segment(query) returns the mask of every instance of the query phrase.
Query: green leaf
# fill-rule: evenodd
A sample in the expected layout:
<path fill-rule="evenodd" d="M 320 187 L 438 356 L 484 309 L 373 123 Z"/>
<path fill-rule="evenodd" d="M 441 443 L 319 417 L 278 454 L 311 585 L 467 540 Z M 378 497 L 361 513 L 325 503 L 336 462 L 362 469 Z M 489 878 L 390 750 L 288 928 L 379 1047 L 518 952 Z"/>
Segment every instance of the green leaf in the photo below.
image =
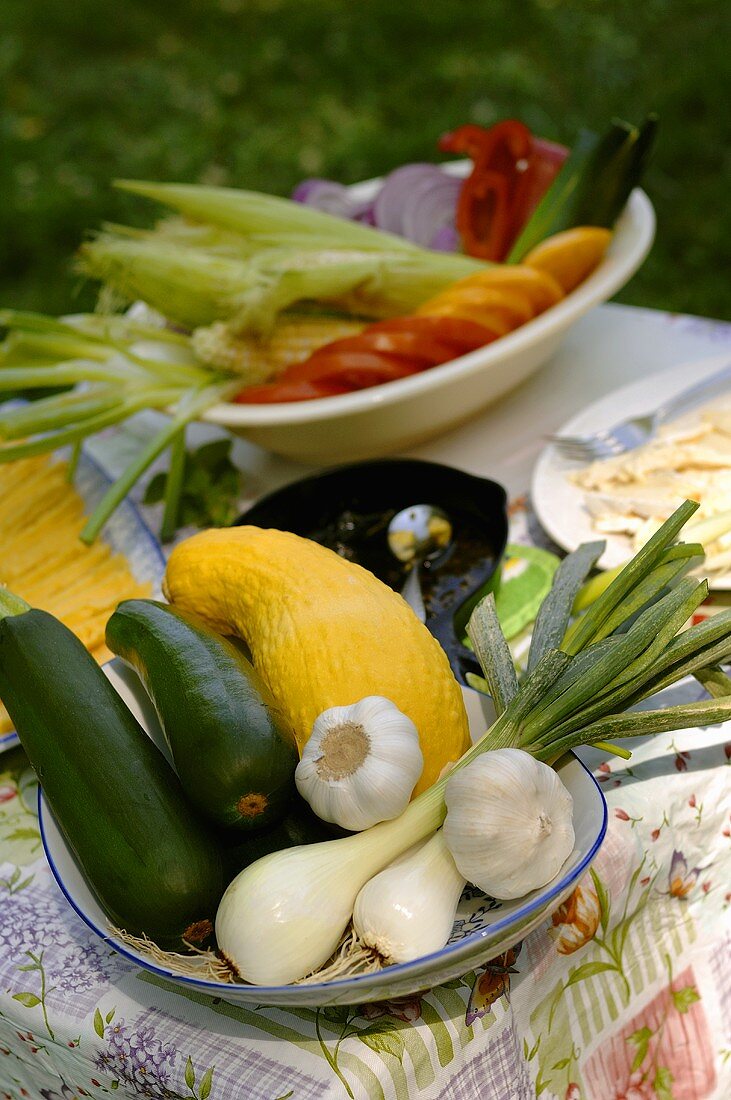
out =
<path fill-rule="evenodd" d="M 647 1054 L 649 1042 L 654 1032 L 646 1027 L 642 1027 L 627 1037 L 627 1041 L 634 1045 L 636 1049 L 631 1068 L 632 1073 L 639 1069 Z"/>
<path fill-rule="evenodd" d="M 184 1077 L 187 1087 L 192 1090 L 195 1084 L 195 1072 L 190 1054 L 186 1063 Z"/>
<path fill-rule="evenodd" d="M 153 505 L 162 501 L 164 497 L 167 479 L 167 475 L 164 471 L 155 475 L 149 482 L 146 488 L 142 501 L 146 505 Z"/>
<path fill-rule="evenodd" d="M 335 1006 L 326 1006 L 321 1010 L 324 1018 L 330 1022 L 339 1024 L 344 1026 L 349 1021 L 349 1011 L 347 1007 Z"/>
<path fill-rule="evenodd" d="M 31 874 L 16 886 L 13 892 L 16 894 L 30 885 L 34 878 L 34 874 Z"/>
<path fill-rule="evenodd" d="M 518 681 L 512 657 L 498 620 L 494 595 L 490 593 L 475 608 L 465 628 L 489 686 L 497 714 L 502 714 L 516 695 L 518 690 Z"/>
<path fill-rule="evenodd" d="M 29 992 L 21 992 L 13 995 L 13 999 L 24 1005 L 25 1007 L 30 1008 L 36 1007 L 37 1005 L 41 1004 L 41 999 L 34 994 Z"/>
<path fill-rule="evenodd" d="M 687 1012 L 692 1004 L 698 1002 L 701 998 L 695 986 L 690 985 L 679 990 L 672 990 L 672 996 L 675 1007 L 679 1013 L 684 1014 Z"/>
<path fill-rule="evenodd" d="M 107 1024 L 111 1023 L 111 1022 L 114 1017 L 116 1009 L 111 1009 L 107 1014 L 105 1018 Z"/>
<path fill-rule="evenodd" d="M 590 872 L 600 905 L 600 921 L 603 933 L 606 934 L 610 916 L 611 908 L 611 901 L 609 895 L 594 868 L 590 868 Z"/>
<path fill-rule="evenodd" d="M 597 600 L 592 604 L 579 622 L 578 630 L 571 635 L 570 644 L 563 646 L 573 656 L 591 642 L 596 632 L 636 584 L 640 583 L 654 568 L 667 548 L 676 538 L 681 529 L 698 508 L 697 502 L 686 500 L 668 519 L 627 564 Z"/>
<path fill-rule="evenodd" d="M 571 615 L 571 611 L 576 595 L 606 547 L 605 540 L 581 545 L 561 562 L 553 580 L 553 584 L 536 617 L 529 651 L 528 672 L 532 670 L 549 650 L 560 648 Z"/>
<path fill-rule="evenodd" d="M 569 1056 L 560 1060 L 554 1064 L 551 1068 L 553 1070 L 559 1070 L 564 1068 L 570 1063 L 571 1059 Z"/>
<path fill-rule="evenodd" d="M 405 1042 L 396 1030 L 379 1030 L 371 1031 L 367 1028 L 359 1032 L 358 1036 L 363 1043 L 371 1049 L 379 1053 L 386 1053 L 398 1058 L 402 1056 Z"/>
<path fill-rule="evenodd" d="M 551 1080 L 550 1078 L 544 1081 L 536 1081 L 536 1096 L 538 1096 L 548 1088 L 551 1084 Z"/>
<path fill-rule="evenodd" d="M 527 1041 L 524 1037 L 523 1042 L 523 1054 L 525 1059 L 529 1061 L 529 1046 Z"/>
<path fill-rule="evenodd" d="M 35 841 L 40 842 L 40 834 L 38 830 L 34 828 L 17 828 L 5 838 L 8 841 L 32 840 Z"/>
<path fill-rule="evenodd" d="M 669 1069 L 665 1066 L 658 1066 L 653 1081 L 652 1086 L 658 1100 L 673 1100 L 672 1084 L 675 1079 Z"/>
<path fill-rule="evenodd" d="M 210 1095 L 212 1084 L 213 1075 L 215 1067 L 211 1065 L 205 1072 L 201 1080 L 199 1088 L 199 1094 L 200 1100 L 207 1100 L 208 1096 Z"/>
<path fill-rule="evenodd" d="M 98 1007 L 95 1010 L 93 1022 L 94 1029 L 98 1036 L 103 1039 L 104 1037 L 104 1021 Z"/>
<path fill-rule="evenodd" d="M 538 1036 L 535 1043 L 531 1049 L 528 1055 L 528 1060 L 530 1061 L 534 1058 L 538 1051 L 540 1046 L 541 1040 L 541 1036 Z"/>
<path fill-rule="evenodd" d="M 591 977 L 603 972 L 612 971 L 616 972 L 617 968 L 615 964 L 598 961 L 593 961 L 581 965 L 571 976 L 565 984 L 565 988 L 567 988 Z"/>
<path fill-rule="evenodd" d="M 17 969 L 22 972 L 26 972 L 35 971 L 39 969 L 38 965 L 35 963 L 30 963 L 18 967 Z"/>
<path fill-rule="evenodd" d="M 110 1087 L 112 1090 L 116 1090 L 119 1086 L 119 1082 L 115 1079 L 116 1080 L 112 1080 Z"/>

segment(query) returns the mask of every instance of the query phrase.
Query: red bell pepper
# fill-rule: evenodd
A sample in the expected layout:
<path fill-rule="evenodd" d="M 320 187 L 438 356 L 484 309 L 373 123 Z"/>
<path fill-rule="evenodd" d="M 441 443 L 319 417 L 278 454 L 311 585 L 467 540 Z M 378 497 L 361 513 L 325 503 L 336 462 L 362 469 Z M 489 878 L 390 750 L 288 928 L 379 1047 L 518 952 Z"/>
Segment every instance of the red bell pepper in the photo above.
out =
<path fill-rule="evenodd" d="M 516 120 L 506 120 L 488 129 L 468 124 L 442 136 L 438 147 L 447 152 L 467 154 L 475 163 L 472 171 L 463 184 L 457 206 L 456 223 L 465 252 L 476 257 L 497 262 L 504 260 L 524 224 L 557 174 L 568 153 L 564 147 L 534 137 L 524 124 Z"/>

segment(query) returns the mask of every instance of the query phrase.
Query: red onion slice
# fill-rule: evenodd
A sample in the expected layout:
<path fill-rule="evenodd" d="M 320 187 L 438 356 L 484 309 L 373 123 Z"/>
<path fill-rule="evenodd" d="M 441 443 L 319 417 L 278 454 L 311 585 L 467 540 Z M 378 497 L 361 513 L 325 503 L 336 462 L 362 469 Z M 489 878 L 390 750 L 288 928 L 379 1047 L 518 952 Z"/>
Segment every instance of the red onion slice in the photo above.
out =
<path fill-rule="evenodd" d="M 331 180 L 313 178 L 302 181 L 294 190 L 291 196 L 292 200 L 308 205 L 327 213 L 348 219 L 359 219 L 368 213 L 372 205 L 372 201 L 354 200 L 348 187 Z"/>
<path fill-rule="evenodd" d="M 374 213 L 375 223 L 378 228 L 404 236 L 403 222 L 404 210 L 407 205 L 411 191 L 420 181 L 438 178 L 444 174 L 434 164 L 414 163 L 397 168 L 386 176 L 374 203 Z"/>
<path fill-rule="evenodd" d="M 447 228 L 455 230 L 455 219 L 457 203 L 463 181 L 440 171 L 431 176 L 415 182 L 404 205 L 402 224 L 403 235 L 409 240 L 424 247 L 431 247 L 434 238 L 440 229 Z"/>

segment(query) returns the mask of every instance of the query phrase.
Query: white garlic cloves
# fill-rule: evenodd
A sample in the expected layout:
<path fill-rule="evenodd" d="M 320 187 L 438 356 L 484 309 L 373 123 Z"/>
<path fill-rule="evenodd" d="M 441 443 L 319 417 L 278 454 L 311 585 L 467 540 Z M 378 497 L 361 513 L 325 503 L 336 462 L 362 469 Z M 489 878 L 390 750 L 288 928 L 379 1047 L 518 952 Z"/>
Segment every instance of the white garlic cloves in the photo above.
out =
<path fill-rule="evenodd" d="M 318 716 L 295 773 L 295 781 L 299 792 L 320 818 L 352 831 L 361 831 L 379 822 L 395 818 L 405 809 L 423 769 L 423 759 L 416 727 L 390 700 L 379 696 L 368 696 L 349 706 L 332 707 Z"/>
<path fill-rule="evenodd" d="M 467 880 L 497 899 L 506 900 L 518 898 L 545 885 L 554 878 L 574 848 L 573 799 L 555 771 L 520 749 L 506 748 L 486 752 L 447 780 L 445 796 L 448 811 L 443 830 L 446 842 L 457 867 Z"/>

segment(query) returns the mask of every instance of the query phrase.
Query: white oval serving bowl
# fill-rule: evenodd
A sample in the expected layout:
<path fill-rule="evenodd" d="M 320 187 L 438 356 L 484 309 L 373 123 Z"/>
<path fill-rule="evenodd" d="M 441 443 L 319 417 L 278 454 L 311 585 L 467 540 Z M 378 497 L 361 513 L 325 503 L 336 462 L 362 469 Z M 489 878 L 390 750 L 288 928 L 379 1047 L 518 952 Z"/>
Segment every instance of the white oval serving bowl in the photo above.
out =
<path fill-rule="evenodd" d="M 654 210 L 645 192 L 635 188 L 618 222 L 608 251 L 600 266 L 559 304 L 495 342 L 459 358 L 409 377 L 347 394 L 301 402 L 266 405 L 223 403 L 211 407 L 202 418 L 244 437 L 270 451 L 303 462 L 324 465 L 379 456 L 413 447 L 471 418 L 534 373 L 555 352 L 573 324 L 591 308 L 611 298 L 638 269 L 651 247 L 655 229 Z M 355 188 L 363 198 L 373 181 Z"/>
<path fill-rule="evenodd" d="M 577 846 L 556 877 L 545 887 L 513 902 L 496 902 L 472 887 L 464 890 L 449 944 L 440 951 L 408 963 L 391 966 L 379 972 L 330 982 L 270 987 L 212 982 L 182 976 L 114 938 L 108 921 L 89 888 L 44 799 L 39 790 L 39 818 L 44 851 L 57 882 L 72 907 L 90 929 L 114 949 L 144 969 L 178 985 L 221 998 L 232 1003 L 300 1006 L 345 1005 L 392 999 L 429 989 L 489 961 L 516 944 L 538 926 L 568 897 L 597 854 L 607 826 L 606 803 L 596 781 L 575 755 L 567 756 L 557 770 L 574 798 L 573 820 Z M 159 747 L 164 748 L 163 737 L 151 703 L 137 675 L 116 658 L 103 668 L 113 685 Z M 468 708 L 473 736 L 480 736 L 486 726 L 478 698 Z"/>

